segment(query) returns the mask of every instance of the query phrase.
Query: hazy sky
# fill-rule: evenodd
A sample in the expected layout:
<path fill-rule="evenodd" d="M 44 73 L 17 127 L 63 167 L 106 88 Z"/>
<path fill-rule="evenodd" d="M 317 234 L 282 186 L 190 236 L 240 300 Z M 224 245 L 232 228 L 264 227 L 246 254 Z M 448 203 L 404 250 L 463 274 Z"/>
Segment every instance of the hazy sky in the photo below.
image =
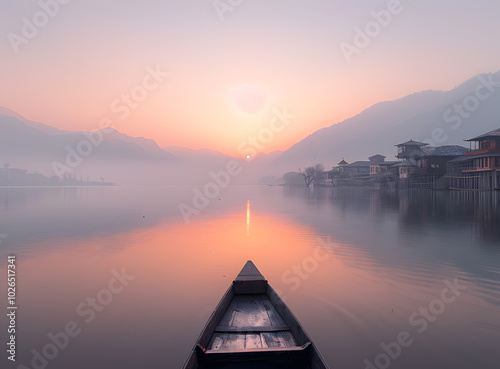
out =
<path fill-rule="evenodd" d="M 272 0 L 99 0 L 59 0 L 62 4 L 54 5 L 55 0 L 0 0 L 0 104 L 16 111 L 28 118 L 69 130 L 96 130 L 103 118 L 111 119 L 115 128 L 130 135 L 153 138 L 163 147 L 171 145 L 213 149 L 236 155 L 242 142 L 269 126 L 275 109 L 295 114 L 289 124 L 261 147 L 264 152 L 285 149 L 314 131 L 352 116 L 377 101 L 395 99 L 423 89 L 450 89 L 478 73 L 499 71 L 500 67 L 499 23 L 500 1 L 432 0 L 398 1 Z M 341 47 L 342 42 L 357 48 L 349 63 Z M 356 36 L 356 26 L 372 35 L 366 39 Z M 136 96 L 127 102 L 123 95 Z M 148 77 L 157 68 L 161 73 Z"/>

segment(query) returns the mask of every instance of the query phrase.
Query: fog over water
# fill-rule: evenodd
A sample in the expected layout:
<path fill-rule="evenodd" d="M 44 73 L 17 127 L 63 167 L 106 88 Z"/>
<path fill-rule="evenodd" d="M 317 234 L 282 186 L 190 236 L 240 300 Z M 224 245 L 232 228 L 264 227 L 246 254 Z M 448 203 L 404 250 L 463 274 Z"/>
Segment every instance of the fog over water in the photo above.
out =
<path fill-rule="evenodd" d="M 0 188 L 0 220 L 3 249 L 16 254 L 18 267 L 18 363 L 32 368 L 33 349 L 41 352 L 50 341 L 48 334 L 62 331 L 68 322 L 74 322 L 81 331 L 49 363 L 49 368 L 95 368 L 180 367 L 211 312 L 231 282 L 248 259 L 253 261 L 275 289 L 279 290 L 313 339 L 331 367 L 361 368 L 384 359 L 382 345 L 397 341 L 401 332 L 407 332 L 406 343 L 410 342 L 390 364 L 390 368 L 496 368 L 500 338 L 500 230 L 500 196 L 496 193 L 422 192 L 389 192 L 360 189 L 313 189 L 260 186 L 229 186 L 202 211 L 185 222 L 178 208 L 180 203 L 192 201 L 193 187 L 188 186 L 71 188 Z M 126 279 L 123 284 L 113 282 L 113 289 L 124 286 L 108 300 L 105 292 L 117 273 Z M 5 257 L 1 257 L 0 274 L 6 273 Z M 96 309 L 87 299 L 97 296 Z"/>

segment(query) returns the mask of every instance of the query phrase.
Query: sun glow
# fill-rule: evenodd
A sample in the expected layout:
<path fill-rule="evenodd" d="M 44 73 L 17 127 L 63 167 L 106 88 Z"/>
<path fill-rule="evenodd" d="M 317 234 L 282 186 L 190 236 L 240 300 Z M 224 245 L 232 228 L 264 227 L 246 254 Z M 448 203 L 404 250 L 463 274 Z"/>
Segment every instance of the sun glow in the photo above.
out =
<path fill-rule="evenodd" d="M 247 227 L 246 234 L 248 236 L 250 236 L 250 200 L 247 200 L 247 204 L 246 219 L 246 223 Z"/>
<path fill-rule="evenodd" d="M 238 112 L 245 115 L 253 115 L 262 112 L 268 104 L 270 100 L 269 95 L 264 88 L 250 83 L 245 83 L 231 88 L 228 92 L 228 98 L 235 109 Z"/>

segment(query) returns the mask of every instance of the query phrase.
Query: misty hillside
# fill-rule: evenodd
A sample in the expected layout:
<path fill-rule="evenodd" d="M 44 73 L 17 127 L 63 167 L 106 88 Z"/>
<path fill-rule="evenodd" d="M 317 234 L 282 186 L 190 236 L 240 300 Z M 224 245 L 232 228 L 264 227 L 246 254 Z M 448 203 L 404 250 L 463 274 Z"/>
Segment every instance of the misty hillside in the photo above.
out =
<path fill-rule="evenodd" d="M 395 150 L 394 145 L 413 139 L 437 145 L 464 145 L 463 140 L 500 127 L 500 72 L 493 74 L 485 74 L 472 78 L 450 91 L 425 91 L 413 94 L 394 101 L 378 103 L 359 114 L 340 123 L 319 130 L 294 145 L 286 151 L 269 167 L 268 171 L 288 171 L 316 163 L 322 163 L 328 168 L 336 165 L 343 157 L 347 161 L 366 160 L 369 156 L 379 153 L 387 156 L 388 160 L 394 160 Z M 496 85 L 481 89 L 482 100 L 474 99 L 476 90 L 481 86 L 483 80 L 499 81 Z M 465 98 L 470 107 L 470 112 L 466 110 L 462 113 L 465 118 L 453 110 L 455 104 L 463 104 Z M 479 106 L 472 105 L 473 102 L 479 102 Z M 443 130 L 435 132 L 435 128 Z"/>
<path fill-rule="evenodd" d="M 205 158 L 230 158 L 230 156 L 222 153 L 218 151 L 207 149 L 191 149 L 183 147 L 175 146 L 170 146 L 163 149 L 174 155 L 181 160 L 185 159 L 194 158 L 198 159 Z"/>
<path fill-rule="evenodd" d="M 183 147 L 173 146 L 168 146 L 163 149 L 174 155 L 178 158 L 179 162 L 188 165 L 211 165 L 214 163 L 227 163 L 228 160 L 234 159 L 241 160 L 240 158 L 234 158 L 228 155 L 215 150 L 205 149 L 191 149 Z M 242 162 L 248 163 L 248 166 L 257 167 L 265 166 L 271 163 L 282 155 L 283 151 L 273 151 L 267 154 L 259 153 L 250 161 L 243 160 Z"/>
<path fill-rule="evenodd" d="M 158 157 L 168 159 L 173 159 L 173 156 L 169 153 L 160 148 L 154 140 L 141 137 L 132 137 L 122 133 L 112 128 L 110 128 L 103 136 L 103 141 L 110 141 L 117 140 L 128 143 L 132 143 L 139 146 L 152 155 Z M 26 125 L 49 135 L 68 135 L 82 133 L 84 132 L 75 132 L 62 130 L 39 122 L 35 122 L 27 119 L 18 113 L 10 109 L 4 107 L 0 107 L 0 116 L 13 117 L 20 121 Z"/>
<path fill-rule="evenodd" d="M 247 160 L 233 157 L 215 150 L 205 149 L 192 149 L 175 146 L 168 146 L 163 149 L 175 155 L 177 159 L 176 165 L 170 169 L 176 171 L 176 175 L 183 178 L 185 183 L 193 184 L 196 183 L 203 183 L 211 178 L 206 175 L 210 172 L 217 172 L 225 169 L 228 163 L 232 161 L 237 161 L 242 169 L 242 173 L 236 177 L 231 179 L 231 184 L 256 184 L 260 178 L 261 174 L 265 172 L 265 168 L 281 155 L 283 151 L 274 151 L 267 154 L 261 153 L 257 154 L 252 160 Z M 279 172 L 275 176 L 280 177 Z"/>
<path fill-rule="evenodd" d="M 262 176 L 280 177 L 284 172 L 321 162 L 327 168 L 334 166 L 344 157 L 348 162 L 363 160 L 376 153 L 386 155 L 389 161 L 394 159 L 396 144 L 412 139 L 427 142 L 433 145 L 464 145 L 463 140 L 500 127 L 500 83 L 487 88 L 480 85 L 485 81 L 500 81 L 500 72 L 473 77 L 450 91 L 425 91 L 413 94 L 394 101 L 377 103 L 359 114 L 340 123 L 319 130 L 294 145 L 285 152 L 260 153 L 251 161 L 237 159 L 243 169 L 242 173 L 230 183 L 257 183 Z M 223 170 L 232 157 L 213 150 L 204 149 L 196 150 L 173 146 L 161 149 L 154 140 L 140 137 L 132 137 L 112 129 L 102 136 L 103 142 L 92 147 L 92 153 L 71 171 L 74 176 L 89 176 L 93 179 L 103 177 L 107 180 L 122 184 L 184 184 L 205 183 L 210 180 L 208 173 Z M 89 132 L 72 132 L 60 130 L 45 124 L 31 121 L 6 108 L 0 108 L 0 163 L 8 163 L 12 166 L 40 172 L 49 176 L 55 174 L 52 165 L 54 160 L 67 165 L 68 147 L 75 150 L 80 142 L 89 140 Z M 468 111 L 462 111 L 463 117 L 453 109 L 457 106 L 462 106 L 465 102 L 479 104 Z M 481 88 L 481 99 L 474 98 L 477 88 Z"/>
<path fill-rule="evenodd" d="M 217 172 L 224 170 L 229 162 L 235 159 L 214 150 L 194 150 L 178 147 L 170 147 L 176 155 L 159 147 L 154 140 L 138 137 L 131 137 L 114 129 L 102 134 L 102 142 L 91 146 L 91 153 L 87 156 L 81 156 L 81 162 L 66 173 L 76 178 L 88 176 L 92 179 L 104 178 L 109 181 L 119 184 L 193 184 L 204 183 L 212 179 L 208 175 L 210 171 Z M 82 141 L 88 143 L 93 140 L 100 140 L 100 133 L 62 131 L 44 124 L 30 121 L 10 110 L 3 108 L 0 112 L 0 164 L 8 163 L 13 167 L 26 169 L 31 172 L 39 172 L 48 176 L 57 175 L 52 163 L 57 162 L 68 167 L 68 154 L 71 161 L 75 160 L 74 155 Z M 252 162 L 237 160 L 245 169 L 238 177 L 233 179 L 231 183 L 256 183 L 263 166 L 275 159 L 280 153 L 274 152 L 268 155 L 261 154 Z"/>
<path fill-rule="evenodd" d="M 66 160 L 69 151 L 68 147 L 76 151 L 81 141 L 91 142 L 89 138 L 85 133 L 77 132 L 61 132 L 57 134 L 50 134 L 29 126 L 12 116 L 0 116 L 0 159 L 3 163 L 8 162 L 11 166 L 20 167 L 34 171 L 39 171 L 47 175 L 54 175 L 52 162 L 57 161 L 67 166 Z M 158 153 L 153 153 L 154 145 L 148 151 L 136 142 L 142 139 L 134 139 L 115 131 L 101 135 L 103 139 L 102 143 L 91 145 L 91 152 L 88 156 L 84 157 L 87 167 L 93 163 L 111 162 L 116 163 L 124 162 L 129 163 L 138 163 L 156 161 L 175 161 L 174 156 L 160 149 Z M 98 140 L 98 133 L 93 133 L 94 140 Z M 74 172 L 79 173 L 77 167 Z M 106 137 L 108 134 L 113 137 Z M 143 145 L 149 143 L 145 141 Z"/>
<path fill-rule="evenodd" d="M 17 118 L 19 121 L 23 122 L 26 126 L 30 127 L 35 128 L 40 131 L 45 133 L 54 135 L 61 134 L 70 133 L 67 131 L 61 130 L 57 128 L 38 122 L 32 121 L 27 119 L 20 114 L 12 110 L 5 107 L 0 106 L 0 116 L 11 117 Z"/>

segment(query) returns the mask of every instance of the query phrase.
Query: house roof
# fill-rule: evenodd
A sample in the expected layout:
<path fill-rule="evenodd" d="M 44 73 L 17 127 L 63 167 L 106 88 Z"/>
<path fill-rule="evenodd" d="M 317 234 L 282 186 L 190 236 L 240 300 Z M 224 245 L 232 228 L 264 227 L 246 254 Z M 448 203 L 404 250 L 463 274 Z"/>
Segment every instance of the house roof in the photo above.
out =
<path fill-rule="evenodd" d="M 500 153 L 491 153 L 487 154 L 482 154 L 474 155 L 460 156 L 449 161 L 448 162 L 448 163 L 453 162 L 459 162 L 476 159 L 478 158 L 495 157 L 500 157 Z"/>
<path fill-rule="evenodd" d="M 377 165 L 384 165 L 391 166 L 396 164 L 400 162 L 397 161 L 386 161 Z"/>
<path fill-rule="evenodd" d="M 407 167 L 416 166 L 409 161 L 405 160 L 405 161 L 398 162 L 398 163 L 393 166 L 395 167 Z"/>
<path fill-rule="evenodd" d="M 464 141 L 477 141 L 482 139 L 491 138 L 500 138 L 500 128 L 494 130 L 481 135 L 474 138 L 468 139 Z"/>
<path fill-rule="evenodd" d="M 323 171 L 326 173 L 335 173 L 339 172 L 339 168 L 338 167 L 334 167 L 330 170 Z"/>
<path fill-rule="evenodd" d="M 481 153 L 475 154 L 471 153 L 471 155 L 467 155 L 467 158 L 474 159 L 478 158 L 495 157 L 499 157 L 500 155 L 500 153 L 496 153 L 495 152 L 491 153 L 485 153 L 487 154 Z"/>
<path fill-rule="evenodd" d="M 370 167 L 370 162 L 368 161 L 356 161 L 350 164 L 345 165 L 344 167 Z"/>
<path fill-rule="evenodd" d="M 466 161 L 472 159 L 468 156 L 460 156 L 458 157 L 453 159 L 449 161 L 448 162 L 448 163 L 455 162 L 461 162 Z"/>
<path fill-rule="evenodd" d="M 374 155 L 368 158 L 370 159 L 379 157 L 382 158 L 386 158 L 386 156 L 378 154 Z"/>
<path fill-rule="evenodd" d="M 424 146 L 428 145 L 428 144 L 412 140 L 396 145 L 394 145 L 398 147 L 405 146 Z"/>
<path fill-rule="evenodd" d="M 438 156 L 461 156 L 470 150 L 458 145 L 449 145 L 447 146 L 441 146 L 435 147 L 431 146 L 423 147 L 421 149 L 421 153 L 423 157 Z"/>
<path fill-rule="evenodd" d="M 343 158 L 342 161 L 337 164 L 339 165 L 347 165 L 348 164 Z"/>

